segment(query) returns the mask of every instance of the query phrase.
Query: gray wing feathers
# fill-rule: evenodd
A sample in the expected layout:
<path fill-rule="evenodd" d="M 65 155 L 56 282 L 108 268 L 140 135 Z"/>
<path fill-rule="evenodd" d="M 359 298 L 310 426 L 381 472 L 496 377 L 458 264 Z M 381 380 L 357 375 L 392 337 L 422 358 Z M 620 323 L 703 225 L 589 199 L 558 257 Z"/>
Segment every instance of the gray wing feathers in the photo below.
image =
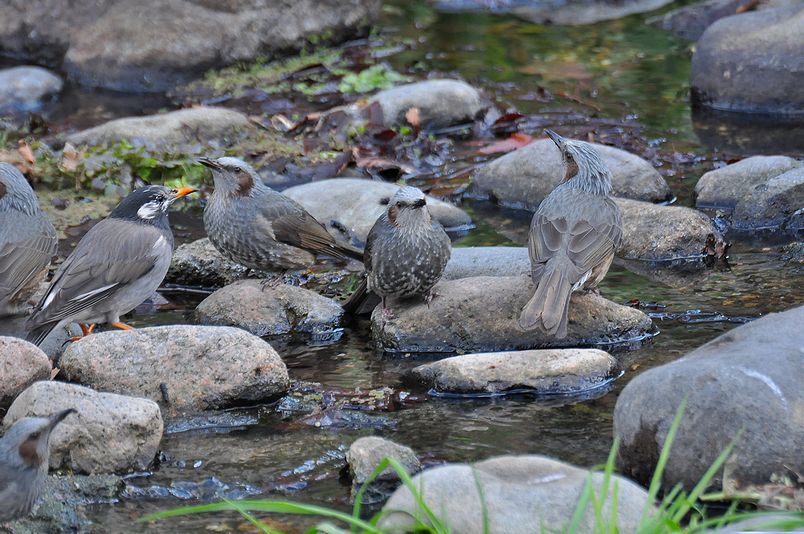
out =
<path fill-rule="evenodd" d="M 19 239 L 13 240 L 11 235 L 6 235 L 6 240 L 0 239 L 0 301 L 7 297 L 12 297 L 29 283 L 35 275 L 43 270 L 49 263 L 57 248 L 57 239 L 55 231 L 47 218 L 39 221 L 34 228 L 33 235 L 23 236 Z"/>

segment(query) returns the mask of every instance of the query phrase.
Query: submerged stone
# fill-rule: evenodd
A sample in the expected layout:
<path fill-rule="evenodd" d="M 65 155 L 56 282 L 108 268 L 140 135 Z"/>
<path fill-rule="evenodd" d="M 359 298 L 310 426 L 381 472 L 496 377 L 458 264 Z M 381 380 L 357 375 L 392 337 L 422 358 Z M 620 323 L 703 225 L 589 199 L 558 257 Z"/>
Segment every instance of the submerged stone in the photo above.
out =
<path fill-rule="evenodd" d="M 400 463 L 408 474 L 412 475 L 421 470 L 421 464 L 412 449 L 377 436 L 369 436 L 360 438 L 353 442 L 346 454 L 346 459 L 352 480 L 352 498 L 356 494 L 385 458 L 392 458 Z M 367 504 L 381 501 L 388 497 L 401 483 L 398 475 L 394 469 L 389 466 L 373 480 L 366 492 L 363 502 Z"/>

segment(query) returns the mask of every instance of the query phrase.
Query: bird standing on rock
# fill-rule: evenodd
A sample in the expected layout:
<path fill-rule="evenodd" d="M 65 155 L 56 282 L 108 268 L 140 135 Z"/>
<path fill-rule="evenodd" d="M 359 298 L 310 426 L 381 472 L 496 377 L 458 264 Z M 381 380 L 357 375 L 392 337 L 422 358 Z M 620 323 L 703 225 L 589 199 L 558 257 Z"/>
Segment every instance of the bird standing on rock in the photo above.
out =
<path fill-rule="evenodd" d="M 621 213 L 611 197 L 611 173 L 594 147 L 589 143 L 564 138 L 549 129 L 545 131 L 562 153 L 565 173 L 562 181 L 540 204 L 532 219 L 529 235 L 529 249 L 535 293 L 521 312 L 519 323 L 524 330 L 531 330 L 538 327 L 559 339 L 566 337 L 570 296 L 575 290 L 595 288 L 607 273 L 622 238 Z"/>
<path fill-rule="evenodd" d="M 159 185 L 152 185 L 135 190 L 122 200 L 109 216 L 90 229 L 56 273 L 48 289 L 27 321 L 28 339 L 38 346 L 53 329 L 71 322 L 80 322 L 84 335 L 92 332 L 95 323 L 105 322 L 122 329 L 133 329 L 120 321 L 120 315 L 127 313 L 143 302 L 158 288 L 165 276 L 171 262 L 174 240 L 169 224 L 167 211 L 174 201 L 197 190 L 189 187 L 172 189 Z"/>
<path fill-rule="evenodd" d="M 247 164 L 238 158 L 224 157 L 215 160 L 201 158 L 199 162 L 212 170 L 215 188 L 204 210 L 204 222 L 206 231 L 214 247 L 226 257 L 251 269 L 260 270 L 309 268 L 319 254 L 343 260 L 350 258 L 362 260 L 362 251 L 347 245 L 336 242 L 323 225 L 312 216 L 297 202 L 265 185 L 257 173 Z"/>
<path fill-rule="evenodd" d="M 34 503 L 43 490 L 49 467 L 50 438 L 54 429 L 69 415 L 77 411 L 73 409 L 67 409 L 48 418 L 38 417 L 26 417 L 19 420 L 0 438 L 0 523 L 25 517 L 29 514 Z"/>
<path fill-rule="evenodd" d="M 47 273 L 48 266 L 57 249 L 58 242 L 55 230 L 48 218 L 40 209 L 35 194 L 22 174 L 12 165 L 0 162 L 0 317 L 17 314 L 24 309 L 27 301 L 35 292 Z"/>
<path fill-rule="evenodd" d="M 383 311 L 387 313 L 386 301 L 388 297 L 400 299 L 424 295 L 428 303 L 432 297 L 432 289 L 442 276 L 451 254 L 451 242 L 443 227 L 433 220 L 426 205 L 426 198 L 423 192 L 415 187 L 407 186 L 398 190 L 390 200 L 386 212 L 379 217 L 368 234 L 363 260 L 366 270 L 366 275 L 357 290 L 344 306 L 350 312 L 360 308 L 363 300 L 372 292 L 382 298 Z"/>

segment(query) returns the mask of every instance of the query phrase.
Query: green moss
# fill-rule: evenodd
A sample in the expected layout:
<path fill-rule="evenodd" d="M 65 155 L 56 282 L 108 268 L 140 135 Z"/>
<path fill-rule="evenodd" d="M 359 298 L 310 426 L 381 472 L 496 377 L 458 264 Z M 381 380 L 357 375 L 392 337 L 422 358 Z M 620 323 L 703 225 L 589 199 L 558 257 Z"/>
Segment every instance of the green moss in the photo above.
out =
<path fill-rule="evenodd" d="M 380 89 L 387 89 L 399 83 L 406 82 L 409 78 L 395 71 L 386 64 L 379 64 L 368 68 L 358 73 L 349 73 L 343 76 L 338 88 L 342 93 L 364 93 L 374 91 Z"/>

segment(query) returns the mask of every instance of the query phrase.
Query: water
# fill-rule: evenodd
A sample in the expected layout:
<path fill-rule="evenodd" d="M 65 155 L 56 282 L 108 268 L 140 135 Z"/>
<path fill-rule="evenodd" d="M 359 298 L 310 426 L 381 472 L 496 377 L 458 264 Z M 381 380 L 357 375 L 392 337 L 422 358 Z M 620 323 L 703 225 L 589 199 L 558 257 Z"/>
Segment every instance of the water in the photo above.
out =
<path fill-rule="evenodd" d="M 131 522 L 142 514 L 202 500 L 251 495 L 299 500 L 347 509 L 350 489 L 342 471 L 346 447 L 359 436 L 376 434 L 413 447 L 427 466 L 448 461 L 475 461 L 495 455 L 541 453 L 586 467 L 604 461 L 612 442 L 612 413 L 619 392 L 636 374 L 675 359 L 747 319 L 802 304 L 801 267 L 783 263 L 779 250 L 784 241 L 749 240 L 735 237 L 728 266 L 688 275 L 653 270 L 638 264 L 639 275 L 616 264 L 600 287 L 603 295 L 617 302 L 661 303 L 664 307 L 649 309 L 661 334 L 639 345 L 611 349 L 620 361 L 625 374 L 610 386 L 584 398 L 536 397 L 528 395 L 471 399 L 433 398 L 404 382 L 404 372 L 428 359 L 378 355 L 371 349 L 368 324 L 361 320 L 348 324 L 340 342 L 313 347 L 297 341 L 273 340 L 296 380 L 322 383 L 324 390 L 394 388 L 412 395 L 393 410 L 331 411 L 321 427 L 311 425 L 306 412 L 278 412 L 275 405 L 229 411 L 217 427 L 166 433 L 161 446 L 161 461 L 151 474 L 130 479 L 128 492 L 116 505 L 93 505 L 90 514 L 99 531 L 146 531 L 148 527 Z M 690 58 L 690 44 L 644 24 L 642 15 L 586 27 L 571 28 L 533 25 L 508 16 L 483 13 L 438 13 L 422 2 L 390 2 L 385 5 L 378 41 L 402 49 L 386 58 L 396 69 L 423 78 L 429 73 L 457 74 L 480 88 L 501 108 L 539 117 L 530 130 L 557 125 L 580 136 L 593 131 L 652 160 L 669 182 L 680 204 L 692 205 L 692 188 L 701 173 L 730 158 L 768 152 L 802 156 L 800 124 L 773 124 L 729 129 L 735 118 L 693 113 L 687 99 Z M 74 89 L 49 113 L 58 131 L 87 126 L 117 115 L 154 112 L 168 102 Z M 455 243 L 459 246 L 523 243 L 530 215 L 467 199 L 462 205 L 473 214 L 478 227 Z M 136 326 L 187 322 L 189 311 L 203 296 L 167 293 L 171 307 L 134 315 L 129 322 Z M 165 522 L 159 529 L 175 532 L 240 529 L 245 523 L 233 514 L 220 514 Z M 179 242 L 199 237 L 198 208 L 172 218 Z M 446 173 L 483 160 L 459 140 L 442 172 Z M 293 531 L 310 525 L 310 521 L 279 517 L 272 526 Z"/>

